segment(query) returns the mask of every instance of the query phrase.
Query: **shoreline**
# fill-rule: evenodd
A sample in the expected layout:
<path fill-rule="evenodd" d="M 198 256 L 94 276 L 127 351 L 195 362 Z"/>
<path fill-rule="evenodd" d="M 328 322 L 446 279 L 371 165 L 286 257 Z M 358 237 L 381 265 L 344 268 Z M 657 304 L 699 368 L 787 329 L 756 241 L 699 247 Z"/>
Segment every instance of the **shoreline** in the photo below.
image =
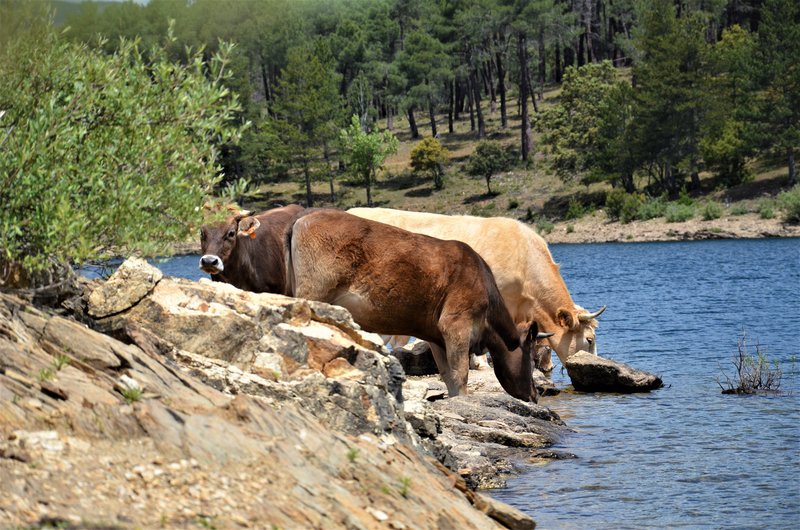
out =
<path fill-rule="evenodd" d="M 557 222 L 549 233 L 541 234 L 548 244 L 569 243 L 606 243 L 639 242 L 692 241 L 718 239 L 752 239 L 800 237 L 800 225 L 788 224 L 779 219 L 763 219 L 757 214 L 753 213 L 737 216 L 730 216 L 712 220 L 692 219 L 682 222 L 668 223 L 662 217 L 645 221 L 634 221 L 630 223 L 610 222 L 601 211 L 575 220 Z"/>

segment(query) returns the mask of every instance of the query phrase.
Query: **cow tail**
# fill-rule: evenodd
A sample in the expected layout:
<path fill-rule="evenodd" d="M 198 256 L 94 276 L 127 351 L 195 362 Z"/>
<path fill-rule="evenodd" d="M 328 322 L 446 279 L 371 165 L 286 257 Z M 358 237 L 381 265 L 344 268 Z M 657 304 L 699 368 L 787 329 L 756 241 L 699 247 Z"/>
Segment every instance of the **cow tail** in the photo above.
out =
<path fill-rule="evenodd" d="M 297 221 L 302 217 L 311 212 L 308 208 L 301 211 L 288 223 L 284 238 L 285 273 L 286 283 L 284 290 L 288 296 L 295 296 L 296 283 L 294 270 L 292 246 L 293 242 L 294 228 Z"/>

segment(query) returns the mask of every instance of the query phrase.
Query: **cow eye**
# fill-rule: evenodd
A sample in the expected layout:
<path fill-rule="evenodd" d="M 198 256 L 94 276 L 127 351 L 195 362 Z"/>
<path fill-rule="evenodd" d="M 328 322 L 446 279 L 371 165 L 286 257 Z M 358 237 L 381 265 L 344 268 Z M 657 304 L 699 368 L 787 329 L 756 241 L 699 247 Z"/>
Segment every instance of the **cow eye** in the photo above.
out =
<path fill-rule="evenodd" d="M 235 230 L 230 230 L 227 235 L 227 238 L 230 239 L 234 238 L 235 236 Z"/>
<path fill-rule="evenodd" d="M 586 339 L 587 341 L 590 345 L 593 344 L 594 340 L 594 338 L 588 338 Z"/>

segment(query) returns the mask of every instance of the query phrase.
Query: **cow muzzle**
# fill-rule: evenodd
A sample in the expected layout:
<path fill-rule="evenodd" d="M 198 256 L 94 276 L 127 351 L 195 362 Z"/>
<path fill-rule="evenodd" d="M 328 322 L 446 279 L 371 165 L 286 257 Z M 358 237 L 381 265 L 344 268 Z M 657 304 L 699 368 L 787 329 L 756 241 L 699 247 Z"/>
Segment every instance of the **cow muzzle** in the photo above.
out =
<path fill-rule="evenodd" d="M 212 274 L 212 275 L 221 273 L 225 269 L 222 260 L 218 256 L 214 255 L 205 255 L 200 258 L 199 268 L 205 272 Z"/>

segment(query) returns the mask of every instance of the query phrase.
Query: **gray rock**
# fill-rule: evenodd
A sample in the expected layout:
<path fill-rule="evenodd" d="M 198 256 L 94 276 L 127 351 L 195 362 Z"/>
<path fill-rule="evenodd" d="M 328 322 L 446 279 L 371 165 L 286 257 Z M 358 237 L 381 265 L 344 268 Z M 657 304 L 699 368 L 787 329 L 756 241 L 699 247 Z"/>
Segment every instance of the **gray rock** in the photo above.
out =
<path fill-rule="evenodd" d="M 89 296 L 88 311 L 92 317 L 99 318 L 119 313 L 128 309 L 136 304 L 153 289 L 156 284 L 162 279 L 163 275 L 159 269 L 150 265 L 144 260 L 137 258 L 130 258 L 123 263 L 106 282 L 93 291 Z"/>
<path fill-rule="evenodd" d="M 594 392 L 616 392 L 623 393 L 646 392 L 663 387 L 663 382 L 659 376 L 633 368 L 625 364 L 591 354 L 580 350 L 568 359 L 565 366 L 574 388 L 579 391 Z"/>
<path fill-rule="evenodd" d="M 434 375 L 439 373 L 429 345 L 426 341 L 416 341 L 399 348 L 395 348 L 391 354 L 398 359 L 407 375 L 415 376 Z"/>

